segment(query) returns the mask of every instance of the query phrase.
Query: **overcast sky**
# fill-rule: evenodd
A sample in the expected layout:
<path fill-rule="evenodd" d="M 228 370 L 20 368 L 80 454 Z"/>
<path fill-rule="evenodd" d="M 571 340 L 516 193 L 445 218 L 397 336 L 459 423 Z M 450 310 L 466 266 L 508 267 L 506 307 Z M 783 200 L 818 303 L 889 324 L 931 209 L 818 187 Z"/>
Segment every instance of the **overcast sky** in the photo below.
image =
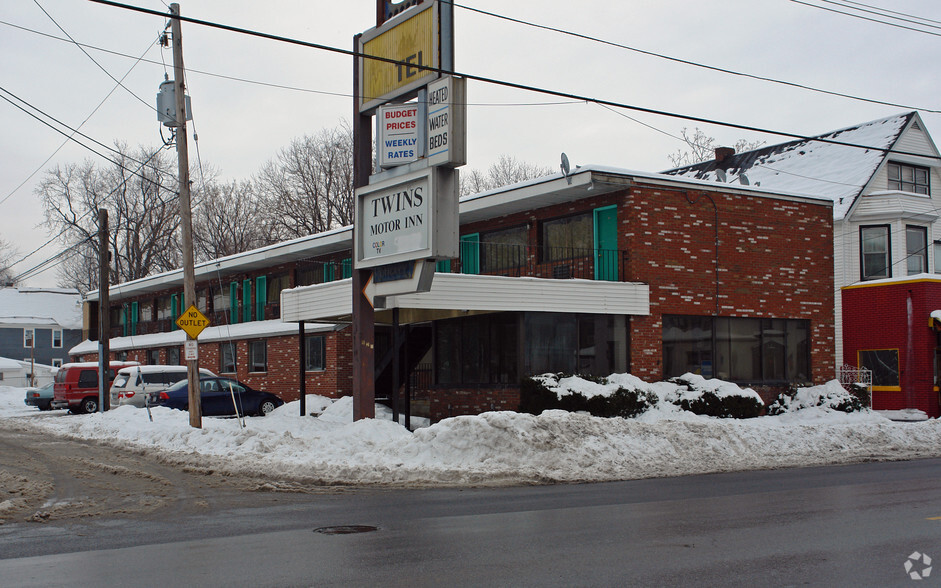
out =
<path fill-rule="evenodd" d="M 941 138 L 941 117 L 923 109 L 940 109 L 936 57 L 941 49 L 941 4 L 930 0 L 806 1 L 835 10 L 881 5 L 903 14 L 935 20 L 920 27 L 926 34 L 810 7 L 790 0 L 655 0 L 566 2 L 559 0 L 462 0 L 455 7 L 457 71 L 641 107 L 774 130 L 813 135 L 917 108 L 933 136 Z M 81 0 L 3 0 L 0 4 L 0 98 L 19 99 L 76 128 L 98 141 L 153 148 L 162 143 L 153 104 L 165 71 L 172 73 L 172 54 L 155 43 L 166 19 Z M 198 149 L 190 142 L 190 157 L 214 168 L 221 180 L 248 179 L 295 138 L 337 125 L 352 114 L 352 62 L 346 56 L 184 23 L 183 43 Z M 594 104 L 472 82 L 468 84 L 468 167 L 485 169 L 502 154 L 557 169 L 563 150 L 574 165 L 592 163 L 655 172 L 670 167 L 668 155 L 686 146 L 672 135 L 697 126 L 723 144 L 742 138 L 778 143 L 788 139 L 627 110 L 616 112 Z M 35 190 L 45 171 L 62 164 L 102 159 L 79 145 L 63 143 L 64 137 L 5 101 L 0 101 L 0 238 L 15 244 L 22 257 L 51 237 L 41 224 L 42 210 Z M 375 0 L 254 0 L 183 0 L 181 15 L 345 49 L 352 48 L 352 36 L 375 26 Z M 726 69 L 910 107 L 874 104 L 712 71 L 471 12 L 461 5 L 594 37 L 622 45 Z M 17 273 L 29 269 L 59 250 L 53 244 L 16 266 Z M 56 285 L 54 269 L 27 282 L 35 287 Z M 167 12 L 161 0 L 128 0 L 129 4 Z M 118 79 L 130 71 L 121 89 L 91 58 Z M 88 46 L 88 57 L 64 35 Z M 885 17 L 856 11 L 856 15 L 888 21 Z M 916 24 L 895 19 L 896 24 L 915 28 Z M 135 56 L 127 59 L 100 49 Z"/>

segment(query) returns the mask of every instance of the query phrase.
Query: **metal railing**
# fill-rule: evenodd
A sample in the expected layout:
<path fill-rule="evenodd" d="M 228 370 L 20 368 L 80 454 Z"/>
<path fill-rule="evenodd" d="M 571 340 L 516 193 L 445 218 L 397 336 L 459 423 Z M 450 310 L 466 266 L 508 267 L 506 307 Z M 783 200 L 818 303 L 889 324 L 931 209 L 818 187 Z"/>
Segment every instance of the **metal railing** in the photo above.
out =
<path fill-rule="evenodd" d="M 585 248 L 539 247 L 524 245 L 466 241 L 461 241 L 460 259 L 451 261 L 450 266 L 439 264 L 438 271 L 454 273 L 497 275 L 513 277 L 535 277 L 555 279 L 579 279 L 613 281 L 626 281 L 628 256 L 626 251 L 618 250 Z"/>
<path fill-rule="evenodd" d="M 872 370 L 865 368 L 859 368 L 845 364 L 838 369 L 838 378 L 841 385 L 850 392 L 853 386 L 862 386 L 867 389 L 869 399 L 868 408 L 872 408 L 872 389 L 873 381 Z"/>

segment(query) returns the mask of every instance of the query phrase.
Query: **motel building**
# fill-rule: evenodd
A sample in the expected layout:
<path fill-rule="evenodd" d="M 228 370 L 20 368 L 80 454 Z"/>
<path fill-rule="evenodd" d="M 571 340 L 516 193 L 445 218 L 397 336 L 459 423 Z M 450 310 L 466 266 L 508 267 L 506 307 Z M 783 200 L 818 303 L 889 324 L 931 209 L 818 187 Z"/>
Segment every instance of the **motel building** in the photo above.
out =
<path fill-rule="evenodd" d="M 430 291 L 375 298 L 375 395 L 412 415 L 428 417 L 434 422 L 451 416 L 518 408 L 521 378 L 535 373 L 560 372 L 599 376 L 627 372 L 651 382 L 691 372 L 751 386 L 767 400 L 791 386 L 822 383 L 834 377 L 833 200 L 751 186 L 585 165 L 565 176 L 556 174 L 460 199 L 458 256 L 436 262 Z M 352 230 L 349 226 L 196 265 L 197 305 L 212 323 L 199 337 L 199 366 L 232 377 L 291 401 L 298 398 L 302 376 L 306 392 L 335 398 L 352 394 Z M 172 321 L 182 313 L 183 272 L 178 270 L 110 287 L 111 359 L 135 360 L 145 364 L 181 364 L 184 337 Z M 98 292 L 90 292 L 85 303 L 85 341 L 69 351 L 75 360 L 97 360 Z"/>

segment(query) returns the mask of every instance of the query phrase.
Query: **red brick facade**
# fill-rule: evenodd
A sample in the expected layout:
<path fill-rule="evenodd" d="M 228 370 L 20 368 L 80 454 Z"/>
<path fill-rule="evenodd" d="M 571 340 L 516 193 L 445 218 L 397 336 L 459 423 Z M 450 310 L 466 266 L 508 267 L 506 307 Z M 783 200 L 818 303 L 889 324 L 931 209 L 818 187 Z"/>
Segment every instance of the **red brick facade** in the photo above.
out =
<path fill-rule="evenodd" d="M 539 247 L 541 222 L 610 206 L 617 206 L 617 249 L 626 255 L 617 279 L 650 285 L 650 316 L 631 316 L 628 323 L 630 372 L 650 382 L 663 377 L 662 318 L 664 314 L 753 318 L 808 319 L 811 329 L 811 370 L 815 384 L 834 378 L 833 271 L 832 209 L 828 203 L 798 199 L 775 198 L 765 194 L 733 189 L 678 189 L 635 178 L 634 183 L 618 191 L 464 225 L 459 229 L 462 236 L 525 225 L 530 247 Z M 268 370 L 264 373 L 248 373 L 248 339 L 238 341 L 238 380 L 278 394 L 287 401 L 298 398 L 298 337 L 282 336 L 267 338 Z M 432 420 L 492 410 L 517 409 L 519 401 L 518 384 L 504 386 L 431 387 L 428 408 Z M 307 373 L 307 392 L 332 397 L 352 394 L 352 353 L 350 327 L 327 334 L 325 371 Z M 202 366 L 219 372 L 219 344 L 200 345 Z M 289 273 L 291 286 L 298 283 L 299 265 L 286 263 L 276 270 Z M 223 286 L 255 277 L 255 273 L 222 276 Z M 533 257 L 530 264 L 534 276 L 550 277 Z M 214 309 L 214 325 L 225 319 L 225 309 Z M 334 262 L 350 255 L 340 252 L 322 258 Z M 128 352 L 128 359 L 144 360 L 144 352 Z M 760 390 L 767 399 L 778 390 Z M 275 272 L 272 268 L 257 275 Z"/>
<path fill-rule="evenodd" d="M 848 287 L 842 289 L 843 313 L 843 363 L 857 368 L 860 364 L 859 352 L 865 350 L 886 350 L 897 354 L 898 385 L 874 386 L 872 398 L 874 409 L 895 410 L 907 408 L 918 408 L 933 417 L 941 417 L 935 371 L 936 351 L 939 345 L 939 335 L 929 318 L 932 311 L 941 310 L 941 281 L 936 278 L 913 279 L 900 279 Z"/>

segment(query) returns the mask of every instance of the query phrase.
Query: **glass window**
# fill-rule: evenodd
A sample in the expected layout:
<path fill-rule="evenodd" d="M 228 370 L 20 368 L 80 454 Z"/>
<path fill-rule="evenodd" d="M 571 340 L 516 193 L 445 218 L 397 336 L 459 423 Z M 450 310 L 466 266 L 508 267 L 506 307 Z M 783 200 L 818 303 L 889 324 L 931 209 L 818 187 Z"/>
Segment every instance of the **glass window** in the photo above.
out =
<path fill-rule="evenodd" d="M 61 348 L 63 344 L 63 331 L 60 329 L 52 329 L 52 348 Z"/>
<path fill-rule="evenodd" d="M 692 373 L 708 378 L 714 377 L 713 348 L 713 321 L 711 317 L 686 316 L 665 316 L 663 320 L 663 333 L 664 349 L 663 354 L 664 374 L 674 376 Z"/>
<path fill-rule="evenodd" d="M 518 320 L 516 315 L 507 313 L 469 317 L 435 322 L 435 367 L 436 381 L 441 384 L 497 384 L 516 383 L 518 379 Z"/>
<path fill-rule="evenodd" d="M 60 368 L 63 364 L 63 360 L 61 359 L 52 359 L 52 361 L 51 365 L 56 368 Z"/>
<path fill-rule="evenodd" d="M 152 300 L 146 300 L 141 303 L 140 308 L 140 321 L 142 322 L 153 321 L 153 314 L 154 306 Z"/>
<path fill-rule="evenodd" d="M 156 302 L 157 320 L 171 319 L 171 303 L 170 296 L 163 296 L 158 298 Z"/>
<path fill-rule="evenodd" d="M 317 335 L 310 335 L 305 337 L 305 371 L 316 371 L 325 369 L 325 337 Z"/>
<path fill-rule="evenodd" d="M 282 290 L 291 288 L 290 279 L 289 274 L 285 272 L 267 277 L 267 302 L 277 304 L 280 302 L 280 294 Z"/>
<path fill-rule="evenodd" d="M 176 347 L 171 347 L 166 349 L 167 365 L 181 365 L 180 360 L 180 349 Z"/>
<path fill-rule="evenodd" d="M 237 373 L 236 362 L 237 357 L 236 352 L 236 344 L 233 342 L 224 342 L 220 344 L 220 373 Z"/>
<path fill-rule="evenodd" d="M 23 334 L 24 348 L 34 348 L 34 342 L 35 330 L 32 328 L 23 328 Z"/>
<path fill-rule="evenodd" d="M 664 378 L 675 377 L 687 372 L 744 383 L 809 382 L 810 376 L 809 320 L 681 316 L 664 315 L 663 320 L 663 346 Z"/>
<path fill-rule="evenodd" d="M 259 341 L 253 341 L 249 343 L 249 370 L 252 372 L 263 372 L 267 371 L 266 342 L 264 339 Z"/>
<path fill-rule="evenodd" d="M 208 311 L 209 291 L 206 287 L 201 289 L 197 290 L 196 294 L 197 302 L 197 307 L 200 312 L 205 313 L 210 312 Z"/>
<path fill-rule="evenodd" d="M 593 255 L 593 220 L 591 212 L 543 222 L 541 229 L 541 243 L 543 247 L 543 261 L 547 262 L 589 256 Z"/>
<path fill-rule="evenodd" d="M 227 290 L 218 285 L 216 285 L 211 287 L 212 297 L 212 312 L 220 312 L 225 311 L 228 307 L 229 302 Z"/>
<path fill-rule="evenodd" d="M 481 234 L 479 238 L 480 244 L 479 249 L 481 269 L 484 272 L 496 272 L 507 269 L 526 266 L 528 237 L 528 229 L 525 225 Z"/>
<path fill-rule="evenodd" d="M 898 349 L 883 349 L 881 350 L 859 350 L 858 355 L 859 368 L 865 367 L 873 371 L 873 386 L 900 386 L 898 353 Z"/>
<path fill-rule="evenodd" d="M 862 274 L 863 280 L 891 277 L 890 265 L 889 226 L 860 227 L 860 239 Z"/>
<path fill-rule="evenodd" d="M 890 162 L 887 167 L 888 179 L 888 189 L 927 195 L 930 195 L 929 169 L 923 167 L 893 162 Z"/>
<path fill-rule="evenodd" d="M 525 317 L 525 372 L 531 374 L 538 374 L 552 372 L 576 373 L 577 328 L 575 315 L 556 313 L 527 313 Z"/>
<path fill-rule="evenodd" d="M 159 349 L 151 349 L 147 351 L 147 363 L 150 365 L 158 365 L 160 362 L 160 358 Z"/>
<path fill-rule="evenodd" d="M 927 273 L 928 269 L 927 248 L 927 227 L 906 226 L 906 255 L 907 271 L 908 275 L 913 275 L 923 273 Z"/>

